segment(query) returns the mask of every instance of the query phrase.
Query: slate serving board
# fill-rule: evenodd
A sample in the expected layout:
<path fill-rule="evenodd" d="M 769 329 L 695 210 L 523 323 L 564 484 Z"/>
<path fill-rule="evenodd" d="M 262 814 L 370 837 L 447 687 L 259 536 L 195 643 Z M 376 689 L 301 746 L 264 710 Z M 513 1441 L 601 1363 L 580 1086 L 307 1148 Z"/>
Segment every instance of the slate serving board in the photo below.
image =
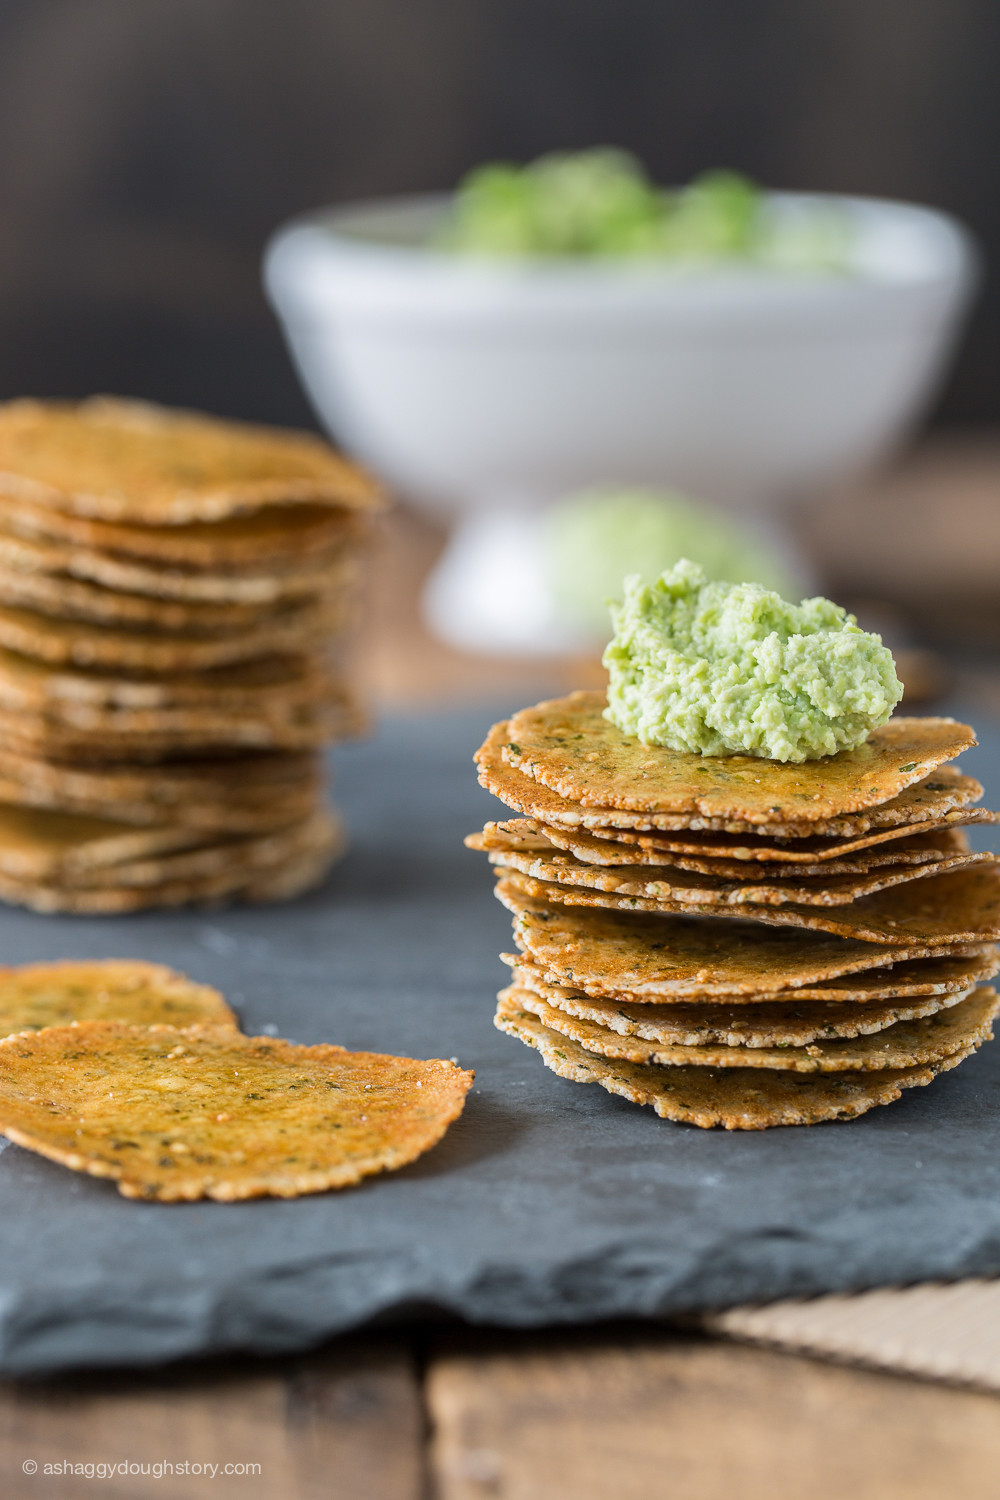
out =
<path fill-rule="evenodd" d="M 493 1031 L 493 996 L 506 973 L 495 955 L 510 944 L 509 918 L 492 898 L 485 860 L 462 849 L 461 839 L 498 806 L 477 787 L 469 756 L 494 715 L 486 710 L 438 719 L 394 720 L 374 740 L 337 756 L 337 798 L 352 824 L 353 850 L 323 891 L 284 907 L 102 919 L 47 918 L 0 910 L 0 962 L 83 956 L 138 956 L 168 962 L 226 991 L 248 1030 L 421 1056 L 455 1056 L 478 1073 L 465 1113 L 438 1148 L 408 1169 L 351 1190 L 292 1201 L 156 1206 L 125 1201 L 115 1190 L 8 1144 L 0 1155 L 0 1373 L 41 1372 L 82 1365 L 145 1363 L 228 1350 L 291 1351 L 363 1322 L 444 1311 L 478 1322 L 523 1326 L 671 1313 L 745 1301 L 935 1277 L 1000 1273 L 1000 1045 L 989 1047 L 958 1070 L 853 1123 L 751 1133 L 708 1132 L 658 1121 L 651 1112 L 549 1074 L 535 1053 Z M 1000 795 L 1000 734 L 995 727 L 963 762 Z"/>

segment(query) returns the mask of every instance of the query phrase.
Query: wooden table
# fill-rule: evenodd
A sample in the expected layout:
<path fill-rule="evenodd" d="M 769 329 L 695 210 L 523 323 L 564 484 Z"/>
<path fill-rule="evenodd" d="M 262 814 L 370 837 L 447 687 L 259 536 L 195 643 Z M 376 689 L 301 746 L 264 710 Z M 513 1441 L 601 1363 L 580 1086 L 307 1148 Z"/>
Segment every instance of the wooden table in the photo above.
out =
<path fill-rule="evenodd" d="M 670 1329 L 632 1326 L 522 1334 L 419 1327 L 340 1340 L 315 1354 L 288 1360 L 243 1359 L 187 1365 L 156 1373 L 90 1374 L 54 1381 L 0 1385 L 0 1495 L 5 1497 L 154 1496 L 167 1500 L 259 1495 L 284 1500 L 781 1500 L 994 1500 L 1000 1491 L 1000 1398 L 771 1352 Z M 926 618 L 975 633 L 994 609 L 1000 556 L 1000 442 L 980 439 L 930 447 L 888 482 L 816 512 L 803 523 L 843 589 L 887 599 L 913 619 L 931 592 L 939 607 Z M 365 669 L 383 705 L 414 706 L 464 697 L 509 697 L 512 707 L 542 692 L 593 680 L 594 662 L 504 660 L 488 663 L 447 650 L 428 639 L 415 616 L 419 583 L 441 540 L 428 524 L 400 514 L 390 524 L 377 573 L 375 620 L 364 651 Z M 965 685 L 1000 704 L 995 668 L 983 660 Z M 148 1472 L 97 1477 L 100 1463 L 142 1465 Z M 66 1461 L 84 1467 L 76 1473 L 44 1474 L 44 1467 Z M 963 590 L 961 571 L 972 547 L 974 586 Z M 260 1467 L 226 1476 L 224 1465 Z"/>

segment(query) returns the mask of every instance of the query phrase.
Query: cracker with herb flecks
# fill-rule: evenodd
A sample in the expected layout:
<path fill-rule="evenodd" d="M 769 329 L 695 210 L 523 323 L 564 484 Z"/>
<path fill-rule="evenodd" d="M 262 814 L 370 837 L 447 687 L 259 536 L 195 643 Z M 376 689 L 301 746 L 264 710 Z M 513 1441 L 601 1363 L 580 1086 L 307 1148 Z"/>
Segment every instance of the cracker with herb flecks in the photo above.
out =
<path fill-rule="evenodd" d="M 18 399 L 0 407 L 0 495 L 19 497 L 61 512 L 142 526 L 211 522 L 270 505 L 289 507 L 307 503 L 366 510 L 377 508 L 381 500 L 375 483 L 316 436 L 221 420 L 195 413 L 101 395 L 78 403 Z"/>
<path fill-rule="evenodd" d="M 606 837 L 629 838 L 637 834 L 683 833 L 687 842 L 692 834 L 705 833 L 743 836 L 748 834 L 771 841 L 828 838 L 854 841 L 874 829 L 893 837 L 895 828 L 912 833 L 914 824 L 952 822 L 966 824 L 997 821 L 997 813 L 969 806 L 983 796 L 982 784 L 946 764 L 883 804 L 846 816 L 803 821 L 804 814 L 767 825 L 726 816 L 705 816 L 699 813 L 647 813 L 606 806 L 586 806 L 560 795 L 507 762 L 503 753 L 511 741 L 509 721 L 495 724 L 475 757 L 481 785 L 512 809 L 545 824 L 594 829 Z"/>
<path fill-rule="evenodd" d="M 0 502 L 0 564 L 9 571 L 24 575 L 79 579 L 107 590 L 139 595 L 154 600 L 198 601 L 248 606 L 276 604 L 279 600 L 318 594 L 350 584 L 358 579 L 361 547 L 347 540 L 327 558 L 285 561 L 264 571 L 211 572 L 201 569 L 150 566 L 148 561 L 136 560 L 84 546 L 18 535 L 7 523 L 10 501 Z M 43 519 L 59 514 L 42 512 Z M 323 512 L 327 520 L 338 513 Z"/>
<path fill-rule="evenodd" d="M 0 969 L 0 1036 L 85 1021 L 108 1020 L 137 1025 L 164 1024 L 185 1027 L 194 1025 L 237 1026 L 236 1018 L 218 990 L 195 982 L 164 965 L 135 960 L 82 960 L 34 964 Z"/>
<path fill-rule="evenodd" d="M 350 698 L 332 698 L 315 704 L 298 704 L 277 715 L 221 713 L 188 709 L 153 711 L 144 716 L 148 727 L 139 730 L 130 722 L 131 710 L 106 714 L 84 711 L 72 717 L 81 722 L 68 722 L 65 716 L 5 712 L 0 707 L 0 741 L 20 754 L 60 761 L 104 765 L 147 762 L 159 764 L 166 759 L 273 750 L 301 751 L 318 748 L 334 738 L 350 737 L 358 733 L 364 722 L 356 704 Z"/>
<path fill-rule="evenodd" d="M 762 825 L 823 820 L 850 814 L 888 801 L 977 742 L 972 728 L 949 719 L 895 717 L 876 730 L 858 747 L 797 765 L 748 756 L 707 756 L 646 745 L 621 731 L 604 716 L 605 695 L 598 692 L 579 692 L 520 711 L 511 718 L 503 756 L 517 769 L 566 798 L 586 806 L 618 807 L 633 811 L 734 819 Z"/>
<path fill-rule="evenodd" d="M 213 522 L 176 525 L 121 524 L 52 509 L 19 496 L 0 496 L 0 522 L 6 532 L 63 546 L 87 548 L 126 563 L 138 563 L 160 569 L 176 568 L 195 570 L 205 575 L 257 573 L 263 568 L 276 569 L 328 564 L 365 537 L 370 527 L 366 517 L 320 505 L 273 506 Z"/>
<path fill-rule="evenodd" d="M 838 987 L 832 998 L 856 999 L 858 988 L 882 981 L 904 985 L 900 965 L 928 959 L 947 960 L 997 956 L 989 944 L 939 946 L 912 938 L 902 945 L 880 945 L 798 928 L 778 928 L 730 918 L 710 922 L 689 916 L 650 915 L 562 905 L 538 899 L 511 880 L 499 882 L 494 893 L 514 916 L 514 940 L 545 972 L 549 982 L 576 986 L 591 995 L 609 997 L 626 994 L 635 1002 L 667 1003 L 725 996 L 725 1003 L 752 1002 L 786 992 L 798 994 L 824 984 Z M 866 976 L 850 983 L 845 994 L 841 988 L 845 976 Z M 938 982 L 936 968 L 917 984 Z M 906 970 L 907 982 L 928 969 Z"/>
<path fill-rule="evenodd" d="M 667 1005 L 630 995 L 591 995 L 576 984 L 559 984 L 546 968 L 526 954 L 501 953 L 501 960 L 514 971 L 514 984 L 519 984 L 561 1010 L 630 1037 L 696 1046 L 704 1041 L 722 1041 L 732 1047 L 801 1046 L 820 1037 L 865 1037 L 897 1022 L 928 1016 L 956 1004 L 984 981 L 1000 975 L 1000 954 L 992 948 L 967 959 L 920 959 L 798 990 L 781 990 L 773 995 L 715 995 L 706 1001 L 674 1001 Z"/>
<path fill-rule="evenodd" d="M 265 839 L 253 862 L 232 858 L 210 872 L 147 883 L 118 883 L 114 865 L 105 870 L 105 883 L 83 886 L 17 879 L 0 872 L 0 899 L 45 914 L 60 912 L 88 915 L 107 915 L 163 907 L 188 906 L 216 906 L 231 900 L 257 901 L 291 899 L 319 882 L 345 846 L 342 826 L 332 817 L 317 814 L 286 840 L 280 835 Z"/>
<path fill-rule="evenodd" d="M 265 655 L 315 649 L 318 642 L 345 623 L 344 601 L 335 597 L 331 600 L 292 601 L 276 610 L 271 618 L 242 630 L 217 636 L 199 636 L 121 628 L 58 619 L 32 610 L 0 605 L 0 648 L 53 664 L 149 673 L 179 673 L 221 666 Z"/>
<path fill-rule="evenodd" d="M 1000 871 L 995 863 L 931 876 L 861 898 L 846 906 L 828 908 L 790 903 L 770 907 L 747 902 L 730 909 L 755 922 L 819 930 L 845 938 L 854 938 L 874 944 L 906 946 L 917 943 L 933 949 L 964 944 L 984 944 L 1000 940 Z M 683 903 L 612 894 L 604 891 L 538 880 L 500 866 L 498 872 L 505 884 L 512 884 L 528 896 L 557 904 L 606 907 L 623 912 L 709 915 L 719 918 L 719 905 Z"/>
<path fill-rule="evenodd" d="M 906 883 L 973 866 L 995 864 L 994 854 L 965 851 L 941 856 L 932 863 L 885 867 L 865 874 L 806 876 L 797 873 L 768 878 L 767 872 L 755 870 L 756 877 L 736 879 L 696 873 L 668 864 L 635 868 L 585 864 L 573 855 L 552 849 L 545 853 L 538 852 L 534 837 L 523 840 L 517 835 L 496 836 L 497 847 L 487 854 L 491 864 L 505 871 L 513 870 L 539 881 L 626 898 L 636 897 L 661 904 L 671 911 L 682 905 L 729 908 L 735 906 L 781 906 L 788 903 L 836 907 L 849 906 L 859 899 Z M 483 835 L 472 835 L 465 841 L 470 848 L 483 848 Z"/>
<path fill-rule="evenodd" d="M 969 846 L 964 829 L 947 827 L 928 830 L 911 837 L 894 840 L 887 846 L 864 847 L 851 854 L 812 863 L 714 857 L 610 839 L 579 829 L 566 829 L 527 818 L 487 823 L 470 847 L 491 851 L 511 847 L 509 840 L 516 839 L 518 848 L 546 856 L 558 850 L 571 854 L 583 864 L 621 867 L 670 866 L 674 868 L 734 880 L 788 880 L 794 877 L 856 875 L 887 867 L 930 864 L 941 859 L 968 852 Z"/>
<path fill-rule="evenodd" d="M 705 1128 L 756 1130 L 785 1125 L 807 1125 L 829 1120 L 854 1118 L 874 1107 L 896 1101 L 904 1089 L 929 1084 L 938 1073 L 957 1066 L 969 1053 L 958 1052 L 939 1062 L 905 1068 L 821 1075 L 749 1068 L 661 1067 L 604 1058 L 588 1052 L 577 1043 L 545 1026 L 533 1013 L 506 1000 L 496 1011 L 495 1025 L 539 1052 L 546 1066 L 561 1077 L 577 1082 L 592 1082 L 634 1103 L 650 1105 L 660 1117 Z"/>
<path fill-rule="evenodd" d="M 533 990 L 513 985 L 501 991 L 498 999 L 534 1013 L 547 1028 L 575 1041 L 585 1050 L 607 1058 L 657 1066 L 692 1066 L 786 1070 L 807 1073 L 861 1072 L 938 1063 L 959 1052 L 964 1056 L 992 1037 L 992 1025 L 1000 1000 L 993 989 L 979 989 L 953 1006 L 926 1017 L 898 1021 L 880 1031 L 857 1038 L 816 1040 L 802 1045 L 748 1047 L 723 1043 L 675 1044 L 647 1040 L 609 1030 L 594 1021 L 573 1016 L 550 1004 Z"/>
<path fill-rule="evenodd" d="M 264 1196 L 291 1197 L 352 1185 L 366 1176 L 404 1166 L 436 1144 L 462 1109 L 474 1075 L 445 1060 L 422 1061 L 325 1045 L 310 1046 L 212 1028 L 138 1027 L 111 1022 L 89 1022 L 0 1040 L 0 1130 L 13 1141 L 78 1171 L 116 1180 L 123 1196 L 163 1201 L 209 1198 L 225 1201 Z"/>

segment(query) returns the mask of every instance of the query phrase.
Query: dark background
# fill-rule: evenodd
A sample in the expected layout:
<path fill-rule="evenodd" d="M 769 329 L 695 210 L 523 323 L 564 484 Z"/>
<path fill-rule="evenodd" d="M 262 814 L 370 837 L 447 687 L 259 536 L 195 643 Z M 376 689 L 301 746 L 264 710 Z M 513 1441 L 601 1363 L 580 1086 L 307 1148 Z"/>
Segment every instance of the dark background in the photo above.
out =
<path fill-rule="evenodd" d="M 606 142 L 632 147 L 662 181 L 681 181 L 709 165 L 738 166 L 772 186 L 886 194 L 949 208 L 975 228 L 992 262 L 1000 259 L 1000 195 L 995 150 L 1000 134 L 1000 4 L 993 0 L 440 0 L 0 0 L 0 394 L 74 395 L 102 388 L 282 422 L 309 418 L 259 285 L 259 254 L 269 232 L 287 216 L 335 199 L 447 186 L 479 159 Z M 979 423 L 1000 417 L 1000 296 L 988 286 L 938 417 Z"/>

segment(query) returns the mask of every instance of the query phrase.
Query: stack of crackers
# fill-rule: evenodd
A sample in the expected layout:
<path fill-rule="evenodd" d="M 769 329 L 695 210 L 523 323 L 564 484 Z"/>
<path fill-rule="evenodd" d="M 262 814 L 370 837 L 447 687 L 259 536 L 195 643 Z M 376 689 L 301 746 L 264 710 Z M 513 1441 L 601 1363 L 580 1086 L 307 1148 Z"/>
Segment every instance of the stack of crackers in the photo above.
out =
<path fill-rule="evenodd" d="M 221 993 L 160 965 L 123 959 L 31 965 L 0 971 L 0 1129 L 10 1140 L 77 1171 L 115 1180 L 125 1197 L 172 1201 L 212 1198 L 223 1202 L 262 1196 L 292 1197 L 350 1185 L 373 1173 L 399 1169 L 433 1146 L 461 1112 L 474 1075 L 446 1059 L 423 1060 L 245 1035 Z"/>
<path fill-rule="evenodd" d="M 234 897 L 263 900 L 292 895 L 321 879 L 342 842 L 339 826 L 325 805 L 321 747 L 357 729 L 360 716 L 349 686 L 344 650 L 378 494 L 372 482 L 315 437 L 235 424 L 133 402 L 97 398 L 78 404 L 19 401 L 0 407 L 0 898 L 46 911 L 106 912 Z"/>
<path fill-rule="evenodd" d="M 1000 876 L 995 855 L 971 852 L 963 827 L 997 821 L 997 814 L 976 807 L 983 787 L 948 763 L 976 742 L 972 729 L 946 718 L 893 718 L 857 749 L 797 766 L 746 757 L 704 757 L 641 744 L 604 718 L 604 694 L 583 691 L 524 710 L 494 728 L 477 754 L 481 783 L 521 816 L 488 825 L 466 841 L 498 868 L 497 896 L 513 914 L 517 954 L 502 955 L 515 981 L 499 997 L 496 1026 L 538 1050 L 552 1071 L 653 1107 L 661 1117 L 702 1126 L 753 1129 L 857 1116 L 954 1067 L 989 1039 L 999 999 L 991 988 L 976 988 L 1000 970 Z"/>

